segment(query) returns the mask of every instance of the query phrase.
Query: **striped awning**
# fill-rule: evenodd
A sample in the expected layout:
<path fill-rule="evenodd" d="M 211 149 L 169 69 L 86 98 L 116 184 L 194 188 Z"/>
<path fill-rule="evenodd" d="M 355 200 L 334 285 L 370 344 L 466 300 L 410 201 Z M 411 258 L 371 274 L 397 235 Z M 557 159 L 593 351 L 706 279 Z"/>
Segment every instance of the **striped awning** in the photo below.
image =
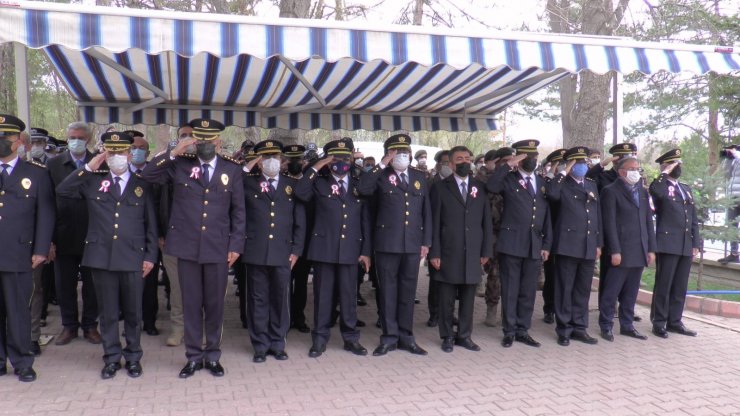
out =
<path fill-rule="evenodd" d="M 85 121 L 101 123 L 178 125 L 197 117 L 210 117 L 228 125 L 309 129 L 467 131 L 495 129 L 495 115 L 513 103 L 562 78 L 582 70 L 654 73 L 658 71 L 735 73 L 740 70 L 740 55 L 729 47 L 644 43 L 617 38 L 567 37 L 550 34 L 486 32 L 474 34 L 435 28 L 365 25 L 298 19 L 259 19 L 236 16 L 66 5 L 53 3 L 24 2 L 16 5 L 0 2 L 0 43 L 17 42 L 44 50 L 80 107 Z"/>

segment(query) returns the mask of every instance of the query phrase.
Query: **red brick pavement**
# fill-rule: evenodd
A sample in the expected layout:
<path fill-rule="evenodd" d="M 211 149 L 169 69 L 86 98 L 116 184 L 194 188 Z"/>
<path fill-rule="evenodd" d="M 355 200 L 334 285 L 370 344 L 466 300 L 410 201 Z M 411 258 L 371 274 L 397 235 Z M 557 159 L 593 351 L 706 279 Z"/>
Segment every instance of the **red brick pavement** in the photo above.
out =
<path fill-rule="evenodd" d="M 596 347 L 574 342 L 568 347 L 558 347 L 553 327 L 542 322 L 540 295 L 531 334 L 543 343 L 539 350 L 516 343 L 510 350 L 500 347 L 501 329 L 482 326 L 485 305 L 482 298 L 477 298 L 474 338 L 483 351 L 476 353 L 457 348 L 451 355 L 441 352 L 437 329 L 426 328 L 426 303 L 417 306 L 416 329 L 418 343 L 429 351 L 428 357 L 418 357 L 399 350 L 384 357 L 357 357 L 343 351 L 337 329 L 324 356 L 315 360 L 307 356 L 311 335 L 290 331 L 288 341 L 289 360 L 281 363 L 269 357 L 265 364 L 253 364 L 246 330 L 241 329 L 236 309 L 238 304 L 230 284 L 224 335 L 222 362 L 227 370 L 225 378 L 214 378 L 204 371 L 185 381 L 176 376 L 184 362 L 184 347 L 164 347 L 167 325 L 167 310 L 161 311 L 159 325 L 164 334 L 154 338 L 143 334 L 143 377 L 130 380 L 122 370 L 113 380 L 100 380 L 102 348 L 78 339 L 66 346 L 47 345 L 35 366 L 40 378 L 35 383 L 23 384 L 11 375 L 0 377 L 0 415 L 299 415 L 451 415 L 466 414 L 527 415 L 574 414 L 637 415 L 656 414 L 721 415 L 740 414 L 740 322 L 731 319 L 690 314 L 684 322 L 700 336 L 691 338 L 672 334 L 666 341 L 652 336 L 644 342 L 617 335 L 613 344 L 601 340 Z M 361 318 L 370 325 L 362 330 L 361 342 L 371 351 L 376 346 L 380 332 L 374 325 L 376 314 L 369 282 L 362 289 L 371 305 L 359 308 Z M 55 333 L 59 328 L 58 309 L 52 308 L 46 333 Z M 426 276 L 420 279 L 419 298 L 426 299 Z M 591 311 L 592 335 L 598 334 L 596 311 Z M 647 334 L 650 328 L 645 319 L 636 328 Z M 637 313 L 647 318 L 650 311 L 640 306 Z"/>

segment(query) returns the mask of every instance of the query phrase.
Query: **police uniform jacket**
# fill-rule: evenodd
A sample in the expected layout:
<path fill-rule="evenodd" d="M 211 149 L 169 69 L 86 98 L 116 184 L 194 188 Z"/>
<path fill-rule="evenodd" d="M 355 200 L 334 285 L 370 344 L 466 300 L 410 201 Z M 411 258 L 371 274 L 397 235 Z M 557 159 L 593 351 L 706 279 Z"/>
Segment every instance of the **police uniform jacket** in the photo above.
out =
<path fill-rule="evenodd" d="M 639 208 L 635 202 L 631 192 L 624 182 L 620 179 L 605 187 L 601 195 L 601 201 L 604 237 L 605 248 L 608 255 L 621 254 L 621 262 L 620 267 L 643 267 L 647 265 L 647 256 L 649 252 L 656 252 L 656 239 L 648 193 L 641 184 L 637 186 L 639 197 Z"/>
<path fill-rule="evenodd" d="M 244 248 L 245 216 L 244 188 L 241 168 L 237 161 L 217 155 L 216 167 L 209 172 L 210 180 L 206 186 L 201 174 L 195 174 L 196 169 L 201 170 L 199 159 L 193 154 L 183 154 L 171 160 L 168 152 L 152 159 L 142 173 L 142 177 L 149 182 L 161 184 L 172 183 L 172 205 L 164 251 L 168 255 L 203 264 L 226 262 L 228 252 L 242 253 Z"/>
<path fill-rule="evenodd" d="M 55 216 L 54 199 L 52 183 L 47 170 L 44 166 L 35 162 L 29 162 L 18 160 L 9 176 L 5 179 L 3 188 L 0 192 L 0 244 L 2 245 L 0 257 L 0 271 L 9 272 L 28 272 L 32 271 L 31 260 L 33 255 L 48 256 L 54 227 Z"/>
<path fill-rule="evenodd" d="M 503 199 L 503 206 L 500 230 L 496 247 L 497 253 L 520 257 L 535 259 L 540 259 L 542 250 L 550 251 L 552 240 L 551 220 L 544 179 L 535 174 L 533 175 L 536 192 L 534 198 L 530 194 L 519 172 L 504 164 L 496 169 L 489 179 L 487 186 L 489 192 L 500 194 Z"/>
<path fill-rule="evenodd" d="M 434 279 L 450 284 L 478 284 L 481 279 L 481 257 L 490 258 L 493 254 L 493 231 L 490 202 L 484 183 L 469 176 L 467 188 L 467 196 L 464 201 L 453 174 L 445 179 L 437 182 L 432 186 L 430 194 L 433 217 L 433 241 L 428 258 L 441 258 L 440 272 L 434 274 Z"/>
<path fill-rule="evenodd" d="M 246 224 L 245 244 L 242 261 L 249 264 L 271 266 L 287 266 L 290 253 L 301 257 L 303 251 L 306 229 L 305 212 L 304 205 L 297 200 L 294 194 L 298 180 L 291 176 L 284 174 L 280 174 L 276 189 L 272 195 L 268 192 L 263 191 L 263 184 L 267 185 L 267 179 L 260 173 L 244 174 L 244 190 L 246 201 L 246 210 L 249 214 L 249 219 Z"/>
<path fill-rule="evenodd" d="M 85 247 L 85 238 L 87 233 L 88 215 L 87 205 L 85 201 L 80 199 L 73 199 L 56 196 L 56 222 L 53 240 L 56 246 L 56 254 L 67 255 L 82 255 Z M 47 164 L 54 188 L 63 182 L 77 167 L 69 151 L 49 160 Z M 87 150 L 84 159 L 85 163 L 89 162 L 94 155 Z"/>
<path fill-rule="evenodd" d="M 418 253 L 421 246 L 430 246 L 432 242 L 432 217 L 428 186 L 424 172 L 410 166 L 407 168 L 408 184 L 404 189 L 401 179 L 394 169 L 390 165 L 383 169 L 378 166 L 360 178 L 359 194 L 369 197 L 375 197 L 375 211 L 373 240 L 375 244 L 374 250 L 389 253 Z"/>
<path fill-rule="evenodd" d="M 593 180 L 584 177 L 583 186 L 569 175 L 558 174 L 547 183 L 547 194 L 550 201 L 557 205 L 559 214 L 554 220 L 552 253 L 581 259 L 596 260 L 596 249 L 603 246 L 603 238 L 600 200 L 596 184 Z"/>
<path fill-rule="evenodd" d="M 306 203 L 313 203 L 315 212 L 313 220 L 313 228 L 308 241 L 307 259 L 311 261 L 338 264 L 357 264 L 361 255 L 370 256 L 372 248 L 369 203 L 357 193 L 358 179 L 347 175 L 348 181 L 347 190 L 343 195 L 339 195 L 332 189 L 333 185 L 338 185 L 331 174 L 320 174 L 312 169 L 308 169 L 300 180 L 295 190 L 296 197 Z"/>
<path fill-rule="evenodd" d="M 662 174 L 652 182 L 649 189 L 654 203 L 656 214 L 656 232 L 657 252 L 691 257 L 693 248 L 700 248 L 701 241 L 694 199 L 690 187 L 686 184 L 678 182 L 671 183 L 667 174 Z M 678 188 L 683 191 L 683 198 Z"/>
<path fill-rule="evenodd" d="M 113 191 L 113 179 L 108 170 L 88 171 L 84 167 L 75 171 L 57 187 L 57 195 L 61 197 L 86 200 L 89 216 L 84 252 L 81 265 L 88 267 L 110 271 L 140 272 L 144 260 L 156 264 L 158 256 L 157 229 L 156 211 L 152 187 L 135 173 L 131 173 L 119 200 L 115 197 Z"/>

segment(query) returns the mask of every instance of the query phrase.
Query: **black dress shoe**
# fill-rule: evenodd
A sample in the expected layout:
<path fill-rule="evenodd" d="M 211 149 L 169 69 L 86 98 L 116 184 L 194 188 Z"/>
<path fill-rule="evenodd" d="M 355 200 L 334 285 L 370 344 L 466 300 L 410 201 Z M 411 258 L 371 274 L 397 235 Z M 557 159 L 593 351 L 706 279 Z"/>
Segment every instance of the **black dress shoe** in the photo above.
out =
<path fill-rule="evenodd" d="M 202 370 L 203 366 L 202 362 L 198 361 L 188 361 L 186 365 L 182 369 L 179 374 L 179 378 L 187 378 L 192 376 L 197 371 Z"/>
<path fill-rule="evenodd" d="M 309 351 L 309 357 L 314 358 L 321 356 L 326 349 L 326 345 L 321 345 L 313 344 Z"/>
<path fill-rule="evenodd" d="M 571 335 L 571 339 L 575 340 L 591 345 L 597 344 L 598 342 L 597 338 L 592 337 L 585 331 L 574 331 Z"/>
<path fill-rule="evenodd" d="M 158 336 L 159 334 L 159 333 L 158 329 L 154 326 L 153 325 L 151 326 L 145 327 L 144 330 L 145 333 L 150 336 Z"/>
<path fill-rule="evenodd" d="M 667 326 L 667 331 L 677 333 L 682 335 L 691 336 L 693 337 L 697 336 L 697 332 L 692 330 L 687 329 L 683 324 L 679 324 L 681 325 L 671 325 Z"/>
<path fill-rule="evenodd" d="M 41 350 L 40 345 L 38 341 L 33 341 L 31 342 L 30 353 L 35 357 L 37 357 L 41 355 Z"/>
<path fill-rule="evenodd" d="M 143 372 L 143 369 L 139 361 L 131 361 L 125 363 L 125 367 L 127 371 L 128 376 L 132 378 L 137 378 L 141 376 Z"/>
<path fill-rule="evenodd" d="M 633 321 L 636 322 L 641 322 L 642 320 L 642 318 L 640 316 L 636 315 L 633 317 Z"/>
<path fill-rule="evenodd" d="M 344 349 L 351 352 L 356 355 L 362 356 L 366 356 L 368 352 L 366 348 L 362 346 L 359 342 L 353 341 L 345 341 L 344 344 Z"/>
<path fill-rule="evenodd" d="M 251 360 L 255 363 L 264 363 L 266 360 L 266 353 L 264 352 L 255 352 L 253 356 L 253 360 Z"/>
<path fill-rule="evenodd" d="M 107 363 L 104 367 L 101 372 L 101 378 L 104 379 L 110 379 L 114 377 L 116 375 L 117 371 L 121 369 L 121 364 L 117 362 L 112 362 L 114 363 Z"/>
<path fill-rule="evenodd" d="M 718 262 L 724 265 L 725 265 L 731 262 L 736 263 L 740 262 L 740 257 L 736 254 L 729 254 L 729 255 L 723 258 L 718 259 Z"/>
<path fill-rule="evenodd" d="M 545 313 L 543 321 L 548 324 L 551 324 L 555 322 L 554 313 Z"/>
<path fill-rule="evenodd" d="M 7 368 L 5 364 L 3 364 L 0 368 L 0 376 L 2 376 L 7 375 Z"/>
<path fill-rule="evenodd" d="M 639 333 L 639 332 L 634 328 L 630 330 L 626 330 L 620 329 L 620 335 L 622 335 L 642 340 L 647 340 L 648 337 Z"/>
<path fill-rule="evenodd" d="M 393 351 L 397 348 L 396 344 L 380 344 L 373 352 L 373 356 L 382 356 L 387 354 L 388 352 Z"/>
<path fill-rule="evenodd" d="M 246 321 L 242 321 L 241 324 L 243 329 L 248 329 L 248 323 Z"/>
<path fill-rule="evenodd" d="M 364 298 L 360 293 L 357 293 L 357 305 L 360 306 L 365 306 L 367 305 L 367 301 Z"/>
<path fill-rule="evenodd" d="M 420 300 L 417 298 L 414 299 L 414 304 L 420 304 Z"/>
<path fill-rule="evenodd" d="M 356 327 L 365 327 L 366 325 L 366 324 L 363 320 L 357 319 L 356 322 Z"/>
<path fill-rule="evenodd" d="M 18 375 L 18 380 L 22 382 L 32 382 L 36 380 L 37 376 L 36 372 L 34 371 L 32 367 L 28 367 L 26 368 L 20 369 L 16 371 L 17 377 Z"/>
<path fill-rule="evenodd" d="M 610 342 L 614 341 L 614 336 L 612 330 L 601 330 L 600 334 L 603 339 Z"/>
<path fill-rule="evenodd" d="M 569 346 L 570 344 L 570 339 L 566 336 L 562 335 L 558 335 L 557 341 L 558 345 L 565 346 Z"/>
<path fill-rule="evenodd" d="M 225 372 L 224 368 L 222 366 L 219 362 L 220 361 L 211 361 L 205 363 L 204 366 L 212 375 L 216 377 L 220 377 L 224 376 Z"/>
<path fill-rule="evenodd" d="M 465 338 L 463 339 L 455 339 L 454 343 L 456 344 L 454 345 L 460 346 L 468 350 L 473 351 L 480 351 L 480 347 L 469 338 Z"/>
<path fill-rule="evenodd" d="M 427 326 L 430 327 L 436 327 L 438 326 L 438 322 L 436 318 L 433 318 L 431 316 L 427 322 Z"/>
<path fill-rule="evenodd" d="M 443 339 L 441 347 L 442 351 L 446 352 L 447 353 L 451 353 L 453 350 L 454 346 L 454 342 L 455 342 L 453 337 L 447 337 Z"/>
<path fill-rule="evenodd" d="M 309 326 L 304 322 L 300 323 L 295 323 L 291 326 L 300 332 L 303 333 L 309 333 L 311 330 Z"/>
<path fill-rule="evenodd" d="M 526 345 L 533 347 L 540 347 L 541 344 L 535 340 L 528 334 L 523 334 L 525 335 L 516 335 L 515 337 L 515 341 L 523 343 Z"/>
<path fill-rule="evenodd" d="M 514 337 L 515 336 L 509 335 L 505 335 L 501 343 L 504 348 L 508 348 L 512 346 L 513 345 Z"/>
<path fill-rule="evenodd" d="M 378 328 L 382 328 L 382 325 L 381 320 L 382 319 L 378 318 L 375 325 Z"/>
<path fill-rule="evenodd" d="M 665 328 L 659 327 L 653 327 L 652 329 L 652 333 L 656 336 L 662 338 L 668 338 L 668 333 Z"/>
<path fill-rule="evenodd" d="M 268 350 L 266 354 L 271 355 L 277 360 L 283 361 L 288 359 L 289 358 L 287 354 L 284 350 Z"/>
<path fill-rule="evenodd" d="M 403 344 L 399 343 L 398 345 L 398 349 L 406 351 L 416 355 L 422 355 L 424 356 L 428 354 L 428 352 L 420 347 L 415 343 L 407 344 Z"/>

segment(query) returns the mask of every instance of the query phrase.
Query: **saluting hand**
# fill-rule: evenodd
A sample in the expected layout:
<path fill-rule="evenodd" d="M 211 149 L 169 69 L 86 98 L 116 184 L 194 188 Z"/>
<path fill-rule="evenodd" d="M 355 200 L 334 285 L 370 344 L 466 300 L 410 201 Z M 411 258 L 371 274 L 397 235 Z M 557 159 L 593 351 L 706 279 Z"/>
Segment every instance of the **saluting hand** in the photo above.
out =
<path fill-rule="evenodd" d="M 519 162 L 520 162 L 528 157 L 528 155 L 523 153 L 512 157 L 507 163 L 509 167 L 514 168 L 518 166 Z"/>
<path fill-rule="evenodd" d="M 150 273 L 154 266 L 154 264 L 153 263 L 148 261 L 144 261 L 142 267 L 143 274 L 142 278 L 144 278 Z"/>
<path fill-rule="evenodd" d="M 576 160 L 570 160 L 566 165 L 565 169 L 565 173 L 566 175 L 570 173 L 572 169 L 576 162 Z"/>
<path fill-rule="evenodd" d="M 253 159 L 248 162 L 245 166 L 246 170 L 248 171 L 252 171 L 252 170 L 257 164 L 259 162 L 262 160 L 262 156 L 260 155 Z"/>
<path fill-rule="evenodd" d="M 171 157 L 175 157 L 181 155 L 185 152 L 186 148 L 195 143 L 196 139 L 191 137 L 191 138 L 181 140 L 177 144 L 170 152 Z"/>
<path fill-rule="evenodd" d="M 334 161 L 334 156 L 332 155 L 327 155 L 315 163 L 313 167 L 317 172 Z"/>
<path fill-rule="evenodd" d="M 89 168 L 94 171 L 99 169 L 102 164 L 106 159 L 107 155 L 107 151 L 103 151 L 103 152 L 97 155 L 91 159 L 88 163 Z"/>
<path fill-rule="evenodd" d="M 620 157 L 621 156 L 613 156 L 609 158 L 606 158 L 600 162 L 601 166 L 604 167 L 605 167 L 611 163 L 613 163 L 617 161 Z"/>
<path fill-rule="evenodd" d="M 669 163 L 666 167 L 661 173 L 666 174 L 670 174 L 679 164 L 678 160 L 673 162 Z"/>
<path fill-rule="evenodd" d="M 388 166 L 393 159 L 396 155 L 398 151 L 396 150 L 398 149 L 392 149 L 388 151 L 388 153 L 381 159 L 381 163 L 385 166 Z"/>

